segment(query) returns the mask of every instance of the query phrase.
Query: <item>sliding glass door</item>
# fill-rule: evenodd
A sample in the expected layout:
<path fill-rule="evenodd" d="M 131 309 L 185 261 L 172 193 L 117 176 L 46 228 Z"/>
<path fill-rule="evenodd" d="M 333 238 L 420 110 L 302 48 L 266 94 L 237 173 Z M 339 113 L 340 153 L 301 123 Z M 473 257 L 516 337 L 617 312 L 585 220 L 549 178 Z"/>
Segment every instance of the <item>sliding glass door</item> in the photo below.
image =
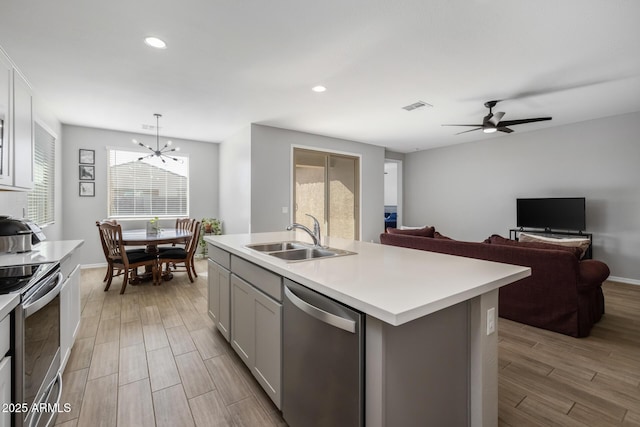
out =
<path fill-rule="evenodd" d="M 294 221 L 306 225 L 312 229 L 313 221 L 304 214 L 309 214 L 315 216 L 322 226 L 323 235 L 355 240 L 359 239 L 360 197 L 359 166 L 359 158 L 345 155 L 304 149 L 294 148 Z"/>

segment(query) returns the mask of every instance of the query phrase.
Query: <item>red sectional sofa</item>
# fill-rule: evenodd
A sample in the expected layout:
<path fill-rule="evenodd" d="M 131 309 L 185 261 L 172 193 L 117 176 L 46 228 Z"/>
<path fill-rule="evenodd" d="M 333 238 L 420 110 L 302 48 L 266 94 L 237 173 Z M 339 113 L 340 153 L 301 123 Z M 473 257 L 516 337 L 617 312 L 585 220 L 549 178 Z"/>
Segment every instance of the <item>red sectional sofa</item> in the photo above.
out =
<path fill-rule="evenodd" d="M 394 234 L 390 232 L 381 234 L 380 239 L 382 244 L 429 251 L 531 267 L 532 271 L 531 276 L 500 288 L 499 293 L 499 313 L 501 317 L 529 325 L 575 337 L 583 337 L 588 336 L 593 325 L 600 320 L 604 312 L 604 298 L 601 286 L 610 273 L 608 266 L 602 262 L 595 260 L 579 260 L 579 252 L 571 248 L 563 248 L 556 245 L 519 243 L 495 235 L 481 243 L 456 241 L 437 234 L 433 237 L 418 236 L 407 234 Z"/>

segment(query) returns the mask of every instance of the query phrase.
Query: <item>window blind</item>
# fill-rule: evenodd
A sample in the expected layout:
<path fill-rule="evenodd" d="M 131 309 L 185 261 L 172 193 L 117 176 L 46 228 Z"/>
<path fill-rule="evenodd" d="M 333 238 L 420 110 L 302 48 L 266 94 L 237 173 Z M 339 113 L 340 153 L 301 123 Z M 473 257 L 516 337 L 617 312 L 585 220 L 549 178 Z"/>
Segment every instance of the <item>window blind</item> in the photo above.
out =
<path fill-rule="evenodd" d="M 139 161 L 141 152 L 115 149 L 108 149 L 108 211 L 109 217 L 131 218 L 142 217 L 166 217 L 189 216 L 189 168 L 188 157 L 174 156 L 180 161 L 167 160 L 164 164 L 159 157 L 153 157 Z"/>
<path fill-rule="evenodd" d="M 55 138 L 49 132 L 36 122 L 34 126 L 34 158 L 33 171 L 34 185 L 32 190 L 28 193 L 27 200 L 27 206 L 28 218 L 41 226 L 54 223 L 55 217 Z"/>

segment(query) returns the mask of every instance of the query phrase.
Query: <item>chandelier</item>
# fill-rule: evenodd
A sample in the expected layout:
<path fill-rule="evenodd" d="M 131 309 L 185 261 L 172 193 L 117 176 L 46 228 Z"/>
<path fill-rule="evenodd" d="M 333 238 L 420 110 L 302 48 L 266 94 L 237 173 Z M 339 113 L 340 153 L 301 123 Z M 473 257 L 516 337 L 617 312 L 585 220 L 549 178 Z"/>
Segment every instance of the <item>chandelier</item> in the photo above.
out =
<path fill-rule="evenodd" d="M 178 146 L 171 149 L 172 141 L 168 140 L 161 149 L 160 147 L 159 138 L 159 119 L 163 115 L 156 113 L 154 115 L 156 118 L 156 147 L 154 150 L 151 146 L 143 144 L 135 139 L 132 140 L 133 143 L 145 148 L 149 149 L 152 153 L 146 156 L 139 157 L 138 161 L 151 157 L 155 156 L 161 159 L 163 163 L 166 163 L 165 157 L 174 161 L 179 162 L 181 161 L 177 158 L 172 156 L 168 153 L 176 152 L 180 150 Z"/>

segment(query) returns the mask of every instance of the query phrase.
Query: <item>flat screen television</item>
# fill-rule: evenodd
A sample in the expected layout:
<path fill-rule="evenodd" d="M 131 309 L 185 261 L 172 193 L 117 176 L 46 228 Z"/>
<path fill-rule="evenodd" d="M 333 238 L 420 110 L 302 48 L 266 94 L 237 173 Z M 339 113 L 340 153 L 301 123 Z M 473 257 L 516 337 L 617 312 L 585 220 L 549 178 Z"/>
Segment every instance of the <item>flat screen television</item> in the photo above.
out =
<path fill-rule="evenodd" d="M 585 197 L 576 197 L 574 198 L 527 198 L 517 199 L 517 227 L 528 228 L 538 228 L 550 230 L 563 230 L 582 231 L 586 230 Z"/>

